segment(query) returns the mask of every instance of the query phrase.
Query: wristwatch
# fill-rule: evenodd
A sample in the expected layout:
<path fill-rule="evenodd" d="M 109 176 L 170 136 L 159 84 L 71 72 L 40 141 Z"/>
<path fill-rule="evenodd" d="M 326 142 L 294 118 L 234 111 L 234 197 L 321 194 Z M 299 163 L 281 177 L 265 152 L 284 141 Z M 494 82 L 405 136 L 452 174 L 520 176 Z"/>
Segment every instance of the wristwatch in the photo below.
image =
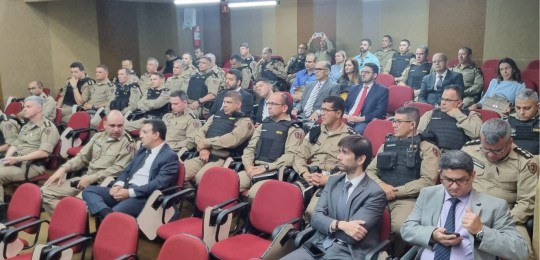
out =
<path fill-rule="evenodd" d="M 269 165 L 268 164 L 264 164 L 264 167 L 267 172 L 269 169 Z"/>
<path fill-rule="evenodd" d="M 484 230 L 483 226 L 482 229 L 475 235 L 475 239 L 479 242 L 481 242 L 483 238 Z"/>

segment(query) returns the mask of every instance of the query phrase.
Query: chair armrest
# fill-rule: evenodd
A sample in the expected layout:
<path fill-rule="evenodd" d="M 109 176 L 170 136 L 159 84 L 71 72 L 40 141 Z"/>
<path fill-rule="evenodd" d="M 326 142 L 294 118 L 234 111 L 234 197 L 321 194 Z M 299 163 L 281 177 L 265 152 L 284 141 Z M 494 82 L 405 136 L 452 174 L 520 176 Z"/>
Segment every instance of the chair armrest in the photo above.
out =
<path fill-rule="evenodd" d="M 82 244 L 83 246 L 81 252 L 83 252 L 83 256 L 84 258 L 84 253 L 86 250 L 86 243 L 88 240 L 92 240 L 92 238 L 90 237 L 82 237 L 57 247 L 50 250 L 45 259 L 48 260 L 58 259 L 59 254 L 64 251 L 75 246 Z"/>
<path fill-rule="evenodd" d="M 380 242 L 373 248 L 369 250 L 365 256 L 365 259 L 368 260 L 377 260 L 378 258 L 378 253 L 382 251 L 390 244 L 390 240 L 385 240 L 381 242 Z"/>
<path fill-rule="evenodd" d="M 231 199 L 224 201 L 220 203 L 215 206 L 217 208 L 222 208 L 228 205 L 233 203 L 234 202 L 238 202 L 238 199 L 236 198 L 232 198 L 234 199 Z"/>
<path fill-rule="evenodd" d="M 316 230 L 311 227 L 307 228 L 297 234 L 294 243 L 295 247 L 298 248 L 308 240 L 315 234 Z"/>
<path fill-rule="evenodd" d="M 291 183 L 293 183 L 300 177 L 298 173 L 291 167 L 286 167 L 283 172 L 283 181 Z"/>
<path fill-rule="evenodd" d="M 416 258 L 416 256 L 420 250 L 422 248 L 418 246 L 413 246 L 410 250 L 405 253 L 406 254 L 401 257 L 401 260 L 412 260 Z"/>
<path fill-rule="evenodd" d="M 121 256 L 120 256 L 114 259 L 117 260 L 130 259 L 132 258 L 137 260 L 138 259 L 139 259 L 137 255 L 135 254 L 125 254 Z"/>
<path fill-rule="evenodd" d="M 278 171 L 276 170 L 272 171 L 259 174 L 253 176 L 251 181 L 252 183 L 252 185 L 257 182 L 265 180 L 274 179 L 278 179 Z"/>
<path fill-rule="evenodd" d="M 30 179 L 28 175 L 29 175 L 29 170 L 31 165 L 34 164 L 43 163 L 43 165 L 46 165 L 48 160 L 52 157 L 51 156 L 50 154 L 49 156 L 44 158 L 31 160 L 26 161 L 26 169 L 24 175 L 25 181 L 27 181 L 27 183 Z"/>
<path fill-rule="evenodd" d="M 163 209 L 166 209 L 172 206 L 174 202 L 173 199 L 180 198 L 182 199 L 182 202 L 185 198 L 186 194 L 193 192 L 197 192 L 192 188 L 188 188 L 172 194 L 170 195 L 165 196 L 161 205 Z"/>
<path fill-rule="evenodd" d="M 219 241 L 219 233 L 220 229 L 219 227 L 224 224 L 227 220 L 228 216 L 228 214 L 239 211 L 246 208 L 250 207 L 250 203 L 243 202 L 238 204 L 237 204 L 227 209 L 223 209 L 218 215 L 215 224 L 217 226 L 216 231 L 215 237 L 215 241 Z"/>
<path fill-rule="evenodd" d="M 39 236 L 39 232 L 41 224 L 44 222 L 49 223 L 49 221 L 38 219 L 37 221 L 31 222 L 12 229 L 4 229 L 0 231 L 2 241 L 4 245 L 2 252 L 4 259 L 7 259 L 7 245 L 12 242 L 16 239 L 18 238 L 18 233 L 21 231 L 31 227 L 38 226 L 36 234 L 34 236 L 34 241 L 32 245 L 32 246 L 36 243 Z M 31 247 L 31 246 L 27 247 L 24 248 L 27 248 Z"/>
<path fill-rule="evenodd" d="M 295 218 L 282 224 L 276 227 L 273 231 L 271 236 L 272 238 L 272 240 L 276 238 L 276 236 L 280 233 L 282 228 L 289 224 L 293 225 L 299 222 L 302 222 L 303 225 L 303 220 L 299 218 Z"/>
<path fill-rule="evenodd" d="M 82 237 L 82 234 L 72 233 L 71 234 L 58 238 L 54 240 L 52 240 L 46 243 L 46 245 L 56 245 L 58 244 L 77 237 Z"/>
<path fill-rule="evenodd" d="M 532 217 L 528 219 L 529 220 L 525 222 L 525 226 L 529 235 L 531 238 L 532 239 L 533 234 L 534 222 L 534 218 Z"/>
<path fill-rule="evenodd" d="M 38 217 L 34 216 L 25 216 L 20 218 L 4 223 L 3 224 L 7 227 L 12 226 L 25 221 L 32 219 L 38 219 Z"/>
<path fill-rule="evenodd" d="M 168 195 L 172 194 L 173 191 L 177 191 L 183 188 L 178 186 L 174 185 L 176 186 L 174 186 L 167 188 L 166 188 L 162 190 L 161 191 L 163 195 Z"/>
<path fill-rule="evenodd" d="M 74 129 L 69 132 L 66 136 L 66 138 L 73 138 L 73 140 L 78 137 L 79 134 L 81 133 L 93 131 L 96 131 L 96 129 L 90 128 L 83 128 L 79 129 Z"/>

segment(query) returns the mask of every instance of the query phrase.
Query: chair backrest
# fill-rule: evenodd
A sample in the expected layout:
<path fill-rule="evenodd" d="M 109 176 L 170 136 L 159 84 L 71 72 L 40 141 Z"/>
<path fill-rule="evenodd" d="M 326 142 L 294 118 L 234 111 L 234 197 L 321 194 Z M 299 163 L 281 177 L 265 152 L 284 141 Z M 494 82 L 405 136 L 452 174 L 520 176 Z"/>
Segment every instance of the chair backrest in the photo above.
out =
<path fill-rule="evenodd" d="M 392 85 L 395 85 L 395 81 L 394 77 L 390 74 L 384 74 L 380 73 L 375 80 L 375 82 L 382 85 L 386 87 L 388 87 Z"/>
<path fill-rule="evenodd" d="M 454 66 L 459 64 L 459 60 L 457 59 L 454 59 L 450 60 L 447 64 L 447 68 L 450 68 Z"/>
<path fill-rule="evenodd" d="M 381 225 L 379 231 L 379 241 L 390 240 L 391 230 L 391 224 L 390 215 L 388 211 L 389 210 L 384 209 L 383 214 L 381 217 Z"/>
<path fill-rule="evenodd" d="M 97 127 L 97 130 L 100 131 L 104 131 L 105 129 L 105 123 L 107 118 L 105 115 L 100 121 Z"/>
<path fill-rule="evenodd" d="M 206 245 L 201 239 L 191 235 L 183 233 L 175 235 L 167 239 L 163 245 L 160 251 L 157 259 L 160 260 L 180 259 L 199 260 L 209 260 L 209 250 Z"/>
<path fill-rule="evenodd" d="M 406 105 L 409 106 L 417 108 L 419 110 L 420 116 L 423 116 L 426 112 L 434 109 L 434 106 L 428 103 L 418 102 L 411 102 Z"/>
<path fill-rule="evenodd" d="M 482 67 L 487 67 L 496 69 L 498 67 L 499 61 L 498 59 L 489 59 L 483 62 Z"/>
<path fill-rule="evenodd" d="M 49 160 L 46 166 L 47 169 L 54 170 L 58 168 L 60 163 L 60 157 L 61 145 L 61 141 L 58 141 L 49 157 Z"/>
<path fill-rule="evenodd" d="M 286 222 L 296 218 L 302 218 L 303 208 L 303 199 L 300 190 L 293 184 L 275 180 L 267 180 L 260 188 L 253 200 L 249 216 L 252 226 L 258 230 L 268 234 L 271 234 L 276 227 Z"/>
<path fill-rule="evenodd" d="M 537 84 L 533 81 L 527 78 L 522 78 L 523 83 L 525 84 L 526 88 L 531 89 L 537 92 L 538 92 L 538 88 Z"/>
<path fill-rule="evenodd" d="M 179 160 L 179 170 L 178 174 L 177 185 L 178 187 L 182 187 L 184 183 L 185 179 L 185 166 L 183 162 Z"/>
<path fill-rule="evenodd" d="M 59 125 L 62 123 L 62 109 L 60 108 L 56 108 L 56 116 L 54 122 L 54 124 L 58 126 Z"/>
<path fill-rule="evenodd" d="M 392 114 L 394 114 L 397 109 L 402 107 L 408 102 L 412 101 L 414 98 L 414 93 L 413 89 L 409 86 L 405 86 L 393 85 L 388 88 L 389 92 L 388 104 L 387 109 L 387 113 Z"/>
<path fill-rule="evenodd" d="M 377 154 L 377 152 L 381 145 L 385 142 L 387 134 L 394 134 L 394 129 L 391 121 L 385 120 L 376 119 L 368 123 L 364 132 L 364 136 L 369 139 L 372 145 L 372 153 L 375 157 Z"/>
<path fill-rule="evenodd" d="M 212 167 L 207 170 L 201 180 L 197 190 L 196 203 L 198 209 L 202 212 L 209 206 L 214 206 L 226 200 L 239 198 L 239 180 L 238 175 L 234 170 L 221 167 Z"/>
<path fill-rule="evenodd" d="M 540 70 L 538 69 L 527 69 L 521 73 L 521 77 L 525 82 L 527 87 L 533 89 L 527 85 L 527 80 L 534 82 L 537 87 L 540 86 Z M 534 90 L 538 91 L 538 88 L 534 89 Z"/>
<path fill-rule="evenodd" d="M 45 87 L 44 86 L 43 91 L 47 96 L 49 96 L 51 91 L 50 88 Z"/>
<path fill-rule="evenodd" d="M 529 63 L 526 69 L 529 70 L 539 70 L 540 68 L 540 60 L 536 59 L 538 60 L 534 60 Z"/>
<path fill-rule="evenodd" d="M 482 67 L 483 77 L 484 81 L 483 92 L 484 94 L 486 92 L 492 79 L 496 77 L 496 70 L 495 68 L 487 67 Z"/>
<path fill-rule="evenodd" d="M 82 111 L 72 114 L 68 122 L 67 127 L 70 127 L 75 130 L 89 128 L 90 126 L 90 115 L 86 112 Z M 88 138 L 89 134 L 88 132 L 84 132 L 79 134 L 79 137 L 83 142 Z"/>
<path fill-rule="evenodd" d="M 7 220 L 9 221 L 17 219 L 23 217 L 27 216 L 31 216 L 35 217 L 35 219 L 23 222 L 16 225 L 17 227 L 26 224 L 39 218 L 41 211 L 42 195 L 39 186 L 31 183 L 24 183 L 17 188 L 13 195 L 8 207 L 7 214 Z M 24 231 L 31 234 L 35 233 L 37 229 L 28 229 Z"/>
<path fill-rule="evenodd" d="M 83 200 L 75 197 L 66 197 L 61 199 L 55 208 L 52 214 L 48 231 L 47 241 L 51 241 L 73 233 L 83 235 L 85 231 L 88 215 L 86 209 L 86 205 Z M 73 248 L 74 252 L 80 251 L 81 247 Z M 69 240 L 63 243 L 63 244 L 69 241 Z"/>
<path fill-rule="evenodd" d="M 23 106 L 23 103 L 19 101 L 12 101 L 5 109 L 4 113 L 9 116 L 10 115 L 15 115 L 19 114 L 22 110 Z"/>
<path fill-rule="evenodd" d="M 485 109 L 472 109 L 472 111 L 476 111 L 476 112 L 480 113 L 481 118 L 483 122 L 485 122 L 490 119 L 496 118 L 500 118 L 500 114 L 494 111 Z"/>
<path fill-rule="evenodd" d="M 92 249 L 94 260 L 102 260 L 115 259 L 120 256 L 127 254 L 136 254 L 138 245 L 138 226 L 136 220 L 132 216 L 118 212 L 114 212 L 106 216 L 98 229 Z"/>

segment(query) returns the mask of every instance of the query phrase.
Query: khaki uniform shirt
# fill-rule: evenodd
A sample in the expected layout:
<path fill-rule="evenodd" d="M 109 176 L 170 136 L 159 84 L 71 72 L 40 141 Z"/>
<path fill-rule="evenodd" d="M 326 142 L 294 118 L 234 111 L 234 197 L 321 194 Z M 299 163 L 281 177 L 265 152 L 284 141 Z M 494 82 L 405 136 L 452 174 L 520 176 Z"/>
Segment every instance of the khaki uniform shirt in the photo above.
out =
<path fill-rule="evenodd" d="M 16 151 L 19 156 L 23 156 L 31 153 L 35 151 L 40 150 L 50 153 L 52 153 L 55 146 L 59 140 L 59 134 L 57 129 L 55 125 L 47 119 L 43 118 L 41 121 L 36 124 L 30 122 L 23 126 L 19 134 L 18 138 L 12 145 L 16 147 Z"/>
<path fill-rule="evenodd" d="M 85 88 L 82 93 L 82 96 L 85 101 L 90 104 L 97 108 L 105 107 L 109 103 L 110 93 L 115 90 L 115 85 L 107 79 L 97 83 Z"/>
<path fill-rule="evenodd" d="M 221 158 L 226 158 L 231 154 L 227 149 L 235 148 L 250 139 L 254 132 L 254 126 L 249 117 L 245 117 L 238 119 L 234 125 L 234 129 L 229 133 L 219 136 L 211 138 L 206 138 L 206 134 L 211 126 L 214 118 L 213 115 L 199 130 L 195 138 L 195 142 L 198 144 L 202 144 L 205 148 L 210 150 L 212 155 L 215 155 Z"/>
<path fill-rule="evenodd" d="M 470 111 L 468 115 L 463 114 L 460 110 L 455 110 L 457 111 L 448 113 L 448 115 L 456 119 L 457 121 L 456 126 L 464 131 L 465 135 L 466 135 L 471 139 L 476 139 L 480 137 L 480 129 L 483 122 L 481 118 L 479 113 L 474 111 Z M 417 130 L 419 133 L 423 133 L 426 130 L 431 118 L 433 111 L 429 110 L 420 119 L 419 124 Z"/>
<path fill-rule="evenodd" d="M 325 125 L 321 125 L 321 132 L 315 144 L 312 144 L 309 140 L 309 133 L 305 135 L 305 139 L 299 148 L 298 155 L 294 158 L 293 168 L 297 173 L 302 174 L 308 171 L 307 165 L 314 165 L 319 166 L 320 170 L 329 171 L 336 169 L 338 161 L 337 157 L 339 153 L 339 149 L 338 144 L 341 139 L 355 133 L 347 125 L 343 124 L 334 132 L 329 132 Z"/>
<path fill-rule="evenodd" d="M 538 180 L 538 163 L 531 154 L 514 145 L 507 157 L 498 162 L 494 163 L 489 162 L 480 148 L 480 140 L 475 140 L 467 143 L 462 150 L 472 156 L 474 163 L 474 168 L 476 175 L 474 179 L 473 188 L 479 191 L 505 200 L 508 202 L 514 220 L 519 224 L 523 224 L 533 215 L 535 195 L 535 190 Z"/>
<path fill-rule="evenodd" d="M 177 114 L 171 113 L 167 113 L 162 118 L 164 122 L 167 127 L 167 131 L 166 142 L 174 151 L 179 151 L 183 146 L 190 150 L 196 147 L 195 138 L 197 132 L 201 126 L 200 121 L 196 117 L 196 116 L 190 113 Z"/>
<path fill-rule="evenodd" d="M 43 102 L 43 112 L 44 116 L 52 122 L 54 122 L 54 121 L 56 117 L 56 110 L 57 104 L 55 100 L 50 96 L 48 96 L 44 93 L 43 93 L 38 97 L 42 98 Z"/>
<path fill-rule="evenodd" d="M 483 85 L 484 81 L 482 71 L 476 64 L 472 63 L 465 66 L 459 64 L 450 68 L 451 71 L 458 72 L 463 75 L 464 87 L 464 91 L 463 106 L 468 107 L 476 103 L 480 100 L 480 95 L 483 89 Z"/>
<path fill-rule="evenodd" d="M 241 71 L 242 73 L 242 81 L 240 86 L 244 89 L 248 89 L 251 81 L 252 76 L 252 72 L 250 68 L 248 67 L 243 67 Z"/>
<path fill-rule="evenodd" d="M 260 138 L 262 127 L 260 124 L 256 129 L 254 134 L 249 142 L 248 146 L 244 150 L 242 158 L 242 162 L 244 166 L 263 165 L 267 164 L 269 166 L 269 170 L 274 170 L 278 169 L 282 167 L 293 166 L 294 159 L 298 152 L 298 148 L 302 143 L 304 137 L 304 133 L 302 129 L 295 126 L 296 125 L 291 125 L 288 131 L 285 146 L 285 150 L 283 155 L 282 155 L 273 162 L 272 163 L 258 160 L 255 160 L 256 154 L 255 150 Z M 283 120 L 291 121 L 290 115 Z"/>
<path fill-rule="evenodd" d="M 393 49 L 384 50 L 382 49 L 378 49 L 374 54 L 378 59 L 380 63 L 380 68 L 386 68 L 388 61 L 391 60 L 392 57 L 394 53 L 397 53 L 397 51 Z"/>
<path fill-rule="evenodd" d="M 170 91 L 167 89 L 163 87 L 159 87 L 158 89 L 163 89 L 159 97 L 155 99 L 149 100 L 146 94 L 144 94 L 144 95 L 138 103 L 137 108 L 142 111 L 145 112 L 156 109 L 158 109 L 169 103 L 170 99 Z"/>
<path fill-rule="evenodd" d="M 183 75 L 179 75 L 177 76 L 172 76 L 167 79 L 165 83 L 164 87 L 167 88 L 172 92 L 180 90 L 183 90 L 185 93 L 187 90 L 190 78 L 189 76 Z"/>
<path fill-rule="evenodd" d="M 142 74 L 138 82 L 139 85 L 141 89 L 143 95 L 145 95 L 147 89 L 151 88 L 151 77 L 150 79 L 151 74 L 147 72 L 147 73 Z"/>
<path fill-rule="evenodd" d="M 275 60 L 271 62 L 273 66 L 273 68 L 269 71 L 281 79 L 286 79 L 287 77 L 287 72 L 286 72 L 284 64 L 280 61 Z M 255 79 L 259 79 L 263 76 L 261 76 L 262 71 L 262 63 L 257 63 L 253 72 L 254 77 Z"/>
<path fill-rule="evenodd" d="M 85 97 L 87 98 L 86 100 L 84 95 L 83 94 L 88 87 L 94 85 L 92 84 L 96 84 L 94 80 L 93 79 L 89 79 L 82 85 L 81 90 L 81 96 L 84 102 L 88 102 L 90 96 Z M 67 86 L 70 84 L 68 79 L 66 86 L 61 89 L 61 94 L 59 94 L 63 97 L 65 97 L 67 89 Z M 76 88 L 76 87 L 77 86 L 73 87 Z M 75 101 L 75 98 L 74 99 Z"/>
<path fill-rule="evenodd" d="M 109 137 L 106 131 L 104 131 L 94 135 L 75 157 L 66 162 L 63 166 L 67 171 L 76 171 L 88 167 L 86 174 L 91 183 L 101 182 L 107 177 L 116 177 L 129 163 L 133 159 L 136 150 L 133 138 L 126 132 L 118 139 L 114 139 Z"/>
<path fill-rule="evenodd" d="M 439 149 L 433 144 L 423 140 L 420 144 L 420 156 L 421 160 L 420 173 L 420 178 L 409 182 L 401 186 L 397 187 L 396 198 L 412 197 L 416 198 L 422 188 L 435 185 L 438 174 L 437 170 L 440 153 Z M 370 178 L 379 184 L 384 183 L 378 176 L 379 172 L 377 168 L 377 157 L 375 157 L 367 167 L 366 172 Z M 378 149 L 378 154 L 384 151 L 384 144 Z"/>
<path fill-rule="evenodd" d="M 217 66 L 214 66 L 214 67 L 210 69 L 217 75 L 219 82 L 218 86 L 224 85 L 223 84 L 225 80 L 226 75 L 225 71 L 221 68 Z"/>
<path fill-rule="evenodd" d="M 183 76 L 187 78 L 189 80 L 190 77 L 198 72 L 198 69 L 194 66 L 191 64 L 188 65 L 190 66 L 183 66 L 183 70 L 184 68 L 182 75 Z"/>
<path fill-rule="evenodd" d="M 5 144 L 12 145 L 16 141 L 19 136 L 20 125 L 14 120 L 9 118 L 4 114 L 1 114 L 2 119 L 0 122 L 0 130 L 2 133 L 4 137 Z"/>

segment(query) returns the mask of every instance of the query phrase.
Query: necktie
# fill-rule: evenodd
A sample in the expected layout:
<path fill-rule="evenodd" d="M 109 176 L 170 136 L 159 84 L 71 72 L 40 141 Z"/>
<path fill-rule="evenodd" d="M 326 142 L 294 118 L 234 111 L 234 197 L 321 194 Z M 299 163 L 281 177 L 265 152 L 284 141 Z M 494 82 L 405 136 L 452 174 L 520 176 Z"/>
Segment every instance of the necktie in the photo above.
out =
<path fill-rule="evenodd" d="M 441 75 L 438 76 L 438 81 L 435 86 L 435 90 L 441 89 L 442 87 L 443 80 L 443 76 Z"/>
<path fill-rule="evenodd" d="M 318 95 L 322 86 L 323 85 L 319 82 L 318 82 L 311 93 L 309 98 L 307 102 L 304 110 L 304 114 L 308 117 L 311 116 L 311 115 L 313 111 L 313 107 L 315 102 L 318 97 Z"/>
<path fill-rule="evenodd" d="M 455 211 L 456 205 L 461 201 L 457 198 L 452 198 L 448 200 L 450 200 L 452 204 L 448 212 L 448 213 L 444 228 L 446 229 L 446 232 L 455 232 Z M 437 244 L 434 251 L 435 255 L 434 259 L 441 260 L 449 260 L 450 258 L 451 251 L 451 247 L 444 246 L 441 244 Z"/>
<path fill-rule="evenodd" d="M 149 156 L 151 154 L 151 150 L 146 150 L 145 154 L 142 159 L 138 162 L 136 166 L 134 167 L 132 172 L 135 173 L 143 166 L 146 160 Z"/>
<path fill-rule="evenodd" d="M 360 115 L 366 98 L 368 90 L 368 87 L 366 86 L 364 86 L 362 92 L 358 105 L 356 108 L 354 114 L 353 112 L 353 116 L 358 116 Z"/>
<path fill-rule="evenodd" d="M 346 205 L 347 205 L 348 197 L 348 191 L 352 184 L 350 181 L 345 181 L 345 182 L 342 188 L 342 191 L 339 198 L 337 207 L 336 211 L 336 216 L 337 220 L 346 220 L 348 216 L 347 215 L 348 211 Z M 323 242 L 323 248 L 326 249 L 330 247 L 333 243 L 335 240 L 334 234 L 330 234 Z"/>

